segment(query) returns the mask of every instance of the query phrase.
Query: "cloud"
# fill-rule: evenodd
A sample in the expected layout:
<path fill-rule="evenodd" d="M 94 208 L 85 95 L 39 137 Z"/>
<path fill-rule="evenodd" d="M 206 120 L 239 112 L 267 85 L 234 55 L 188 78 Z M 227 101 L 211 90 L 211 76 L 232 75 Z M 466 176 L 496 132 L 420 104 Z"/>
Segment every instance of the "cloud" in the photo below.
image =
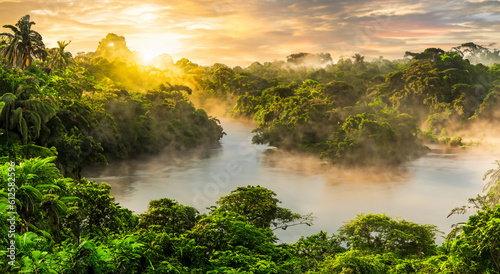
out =
<path fill-rule="evenodd" d="M 430 46 L 441 46 L 445 49 L 470 41 L 486 45 L 500 42 L 497 35 L 500 31 L 500 1 L 459 0 L 415 1 L 359 0 L 350 1 L 310 0 L 173 0 L 79 1 L 55 1 L 51 0 L 33 1 L 0 1 L 0 24 L 14 24 L 22 15 L 31 14 L 36 24 L 35 29 L 41 33 L 48 47 L 55 46 L 57 40 L 72 40 L 69 50 L 74 52 L 95 50 L 99 41 L 109 32 L 125 36 L 131 49 L 140 51 L 151 50 L 168 52 L 176 59 L 186 57 L 197 63 L 209 65 L 218 62 L 234 65 L 247 65 L 255 61 L 284 60 L 287 55 L 297 52 L 331 52 L 334 58 L 360 53 L 369 57 L 402 58 L 406 50 L 421 51 Z"/>

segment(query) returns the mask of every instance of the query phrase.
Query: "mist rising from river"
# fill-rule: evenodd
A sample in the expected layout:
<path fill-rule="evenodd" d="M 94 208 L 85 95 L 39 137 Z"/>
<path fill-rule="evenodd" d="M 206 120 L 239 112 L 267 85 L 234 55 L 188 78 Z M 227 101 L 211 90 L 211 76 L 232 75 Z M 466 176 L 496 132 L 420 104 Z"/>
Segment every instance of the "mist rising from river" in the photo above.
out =
<path fill-rule="evenodd" d="M 287 243 L 295 241 L 301 236 L 307 236 L 321 231 L 334 232 L 345 222 L 355 218 L 360 213 L 384 213 L 422 224 L 434 224 L 448 234 L 452 223 L 466 220 L 467 216 L 454 216 L 446 218 L 451 209 L 467 203 L 467 199 L 481 192 L 483 184 L 481 180 L 485 171 L 494 167 L 495 154 L 490 151 L 451 149 L 443 149 L 437 146 L 431 147 L 432 151 L 425 156 L 398 168 L 390 169 L 372 169 L 368 168 L 340 169 L 309 155 L 294 153 L 286 153 L 268 146 L 251 144 L 251 131 L 256 125 L 250 122 L 221 119 L 222 125 L 227 135 L 221 141 L 221 146 L 176 155 L 168 153 L 112 163 L 107 167 L 95 167 L 84 169 L 84 175 L 89 179 L 108 182 L 112 187 L 111 193 L 121 205 L 138 213 L 144 212 L 150 200 L 168 197 L 184 204 L 193 206 L 202 212 L 207 212 L 206 207 L 212 206 L 222 196 L 226 195 L 238 186 L 259 185 L 275 191 L 283 206 L 301 214 L 312 212 L 317 218 L 313 227 L 299 226 L 283 231 L 276 231 L 279 238 Z"/>

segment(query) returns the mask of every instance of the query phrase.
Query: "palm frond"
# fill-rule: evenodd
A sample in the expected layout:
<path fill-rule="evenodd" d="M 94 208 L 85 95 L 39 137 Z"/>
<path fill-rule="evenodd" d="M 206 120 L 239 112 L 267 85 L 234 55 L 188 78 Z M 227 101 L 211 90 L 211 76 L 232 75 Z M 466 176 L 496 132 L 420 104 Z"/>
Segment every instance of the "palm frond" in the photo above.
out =
<path fill-rule="evenodd" d="M 28 126 L 29 124 L 30 137 L 37 138 L 40 136 L 41 124 L 42 126 L 40 115 L 36 112 L 30 110 L 27 110 L 23 113 L 25 113 L 25 121 L 26 119 Z"/>
<path fill-rule="evenodd" d="M 31 200 L 34 202 L 38 201 L 42 199 L 42 195 L 40 191 L 34 187 L 30 185 L 23 185 L 18 189 L 17 194 L 18 198 L 24 197 L 23 198 Z"/>
<path fill-rule="evenodd" d="M 58 192 L 62 190 L 61 189 L 59 186 L 52 184 L 40 184 L 35 186 L 37 187 L 35 188 L 40 189 L 50 189 L 58 191 Z"/>
<path fill-rule="evenodd" d="M 14 37 L 15 36 L 10 33 L 0 33 L 0 36 L 3 36 L 7 38 L 8 39 L 13 39 Z"/>
<path fill-rule="evenodd" d="M 496 159 L 495 163 L 497 164 L 497 168 L 488 170 L 484 175 L 483 177 L 483 181 L 487 180 L 483 188 L 483 192 L 484 192 L 493 186 L 500 182 L 500 161 Z M 489 176 L 489 180 L 488 178 Z"/>
<path fill-rule="evenodd" d="M 9 122 L 8 120 L 9 125 L 9 129 L 13 129 L 17 127 L 19 130 L 22 126 L 22 112 L 23 112 L 21 107 L 15 108 L 17 109 L 12 110 L 9 116 Z"/>
<path fill-rule="evenodd" d="M 21 134 L 22 138 L 23 144 L 26 144 L 28 140 L 28 127 L 25 119 L 23 118 L 21 118 L 21 124 L 19 130 Z"/>

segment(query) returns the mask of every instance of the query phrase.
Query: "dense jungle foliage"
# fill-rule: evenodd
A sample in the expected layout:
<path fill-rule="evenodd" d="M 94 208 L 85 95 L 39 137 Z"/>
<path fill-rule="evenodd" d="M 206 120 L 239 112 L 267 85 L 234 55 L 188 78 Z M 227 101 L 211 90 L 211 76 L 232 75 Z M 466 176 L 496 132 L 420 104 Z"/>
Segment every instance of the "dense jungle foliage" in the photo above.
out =
<path fill-rule="evenodd" d="M 411 59 L 391 61 L 380 58 L 367 63 L 361 55 L 340 59 L 335 65 L 329 54 L 292 53 L 285 61 L 252 64 L 246 68 L 230 68 L 222 64 L 204 67 L 185 59 L 173 62 L 165 56 L 156 63 L 156 67 L 139 65 L 135 54 L 127 48 L 123 37 L 111 33 L 100 42 L 96 51 L 73 56 L 64 49 L 70 42 L 60 41 L 57 48 L 46 50 L 40 34 L 30 29 L 33 24 L 26 15 L 14 26 L 7 26 L 14 34 L 1 36 L 0 51 L 3 57 L 0 68 L 0 200 L 0 269 L 5 273 L 311 273 L 500 273 L 500 164 L 485 174 L 487 194 L 470 200 L 471 205 L 453 209 L 453 214 L 476 210 L 465 225 L 457 225 L 440 247 L 434 242 L 441 234 L 434 225 L 424 225 L 384 215 L 365 214 L 345 223 L 336 234 L 321 233 L 303 238 L 294 243 L 280 243 L 273 231 L 296 225 L 313 225 L 313 216 L 295 213 L 281 206 L 273 191 L 259 186 L 239 187 L 212 206 L 206 214 L 168 198 L 150 201 L 148 209 L 144 214 L 135 214 L 114 201 L 107 183 L 100 184 L 80 178 L 81 166 L 93 163 L 104 163 L 109 159 L 121 159 L 141 153 L 154 153 L 164 149 L 181 150 L 215 144 L 224 134 L 218 120 L 195 108 L 188 98 L 206 105 L 217 101 L 219 106 L 228 107 L 232 116 L 253 118 L 259 122 L 254 142 L 267 143 L 284 149 L 309 151 L 339 164 L 397 164 L 419 155 L 425 151 L 422 141 L 440 141 L 462 146 L 461 138 L 452 139 L 445 133 L 478 121 L 498 121 L 497 113 L 500 67 L 472 64 L 464 57 L 495 53 L 474 44 L 465 44 L 449 52 L 430 48 L 421 53 L 406 53 Z M 15 175 L 16 233 L 15 237 L 16 263 L 9 266 L 10 230 L 8 218 L 12 216 L 8 198 L 11 177 Z"/>
<path fill-rule="evenodd" d="M 362 56 L 356 55 L 352 59 L 341 59 L 335 64 L 329 64 L 320 69 L 308 68 L 306 62 L 301 66 L 289 66 L 272 63 L 261 64 L 255 63 L 244 69 L 233 69 L 223 85 L 218 86 L 218 90 L 238 95 L 237 103 L 231 111 L 234 117 L 249 117 L 259 122 L 254 141 L 258 143 L 268 143 L 279 148 L 309 151 L 337 163 L 352 165 L 373 164 L 397 164 L 420 155 L 425 150 L 421 142 L 442 142 L 452 145 L 463 145 L 461 136 L 450 137 L 447 133 L 465 130 L 476 121 L 498 121 L 498 114 L 495 107 L 500 89 L 500 65 L 496 64 L 490 67 L 479 64 L 474 65 L 464 58 L 465 46 L 448 52 L 430 47 L 420 54 L 406 53 L 412 58 L 399 61 L 390 61 L 380 58 L 367 63 Z M 467 49 L 477 47 L 473 44 L 465 44 Z M 250 83 L 242 83 L 244 78 Z"/>
<path fill-rule="evenodd" d="M 119 205 L 110 194 L 110 185 L 84 180 L 74 180 L 63 177 L 53 162 L 56 157 L 24 159 L 14 169 L 17 187 L 16 196 L 18 206 L 16 220 L 18 229 L 15 238 L 17 264 L 13 268 L 8 264 L 7 249 L 9 228 L 6 221 L 0 223 L 1 236 L 0 268 L 14 272 L 34 273 L 285 273 L 499 273 L 500 246 L 498 245 L 500 212 L 498 197 L 491 192 L 474 200 L 478 211 L 439 247 L 434 242 L 440 234 L 434 225 L 423 225 L 381 214 L 365 214 L 345 223 L 336 234 L 320 233 L 302 238 L 294 243 L 279 243 L 273 231 L 297 224 L 312 225 L 312 216 L 298 214 L 280 206 L 274 191 L 258 186 L 239 187 L 218 201 L 207 214 L 201 214 L 193 207 L 180 204 L 169 198 L 150 201 L 148 209 L 145 213 L 137 215 Z M 10 165 L 6 163 L 0 167 L 4 194 Z M 7 197 L 2 196 L 1 219 L 9 218 Z M 500 166 L 491 180 L 498 182 Z"/>

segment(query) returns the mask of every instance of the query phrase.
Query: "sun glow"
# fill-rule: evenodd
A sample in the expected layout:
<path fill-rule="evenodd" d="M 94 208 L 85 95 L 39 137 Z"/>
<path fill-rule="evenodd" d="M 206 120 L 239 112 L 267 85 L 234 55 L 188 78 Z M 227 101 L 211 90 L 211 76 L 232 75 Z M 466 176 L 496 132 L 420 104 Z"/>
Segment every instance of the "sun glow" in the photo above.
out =
<path fill-rule="evenodd" d="M 154 58 L 163 53 L 161 50 L 142 50 L 140 51 L 142 58 L 144 64 L 149 64 Z"/>
<path fill-rule="evenodd" d="M 165 33 L 161 34 L 141 34 L 141 36 L 133 37 L 127 44 L 129 45 L 130 49 L 139 52 L 142 58 L 143 64 L 150 64 L 153 59 L 159 55 L 165 53 L 171 55 L 176 54 L 182 50 L 182 46 L 181 39 L 185 37 L 184 35 L 175 33 Z"/>

